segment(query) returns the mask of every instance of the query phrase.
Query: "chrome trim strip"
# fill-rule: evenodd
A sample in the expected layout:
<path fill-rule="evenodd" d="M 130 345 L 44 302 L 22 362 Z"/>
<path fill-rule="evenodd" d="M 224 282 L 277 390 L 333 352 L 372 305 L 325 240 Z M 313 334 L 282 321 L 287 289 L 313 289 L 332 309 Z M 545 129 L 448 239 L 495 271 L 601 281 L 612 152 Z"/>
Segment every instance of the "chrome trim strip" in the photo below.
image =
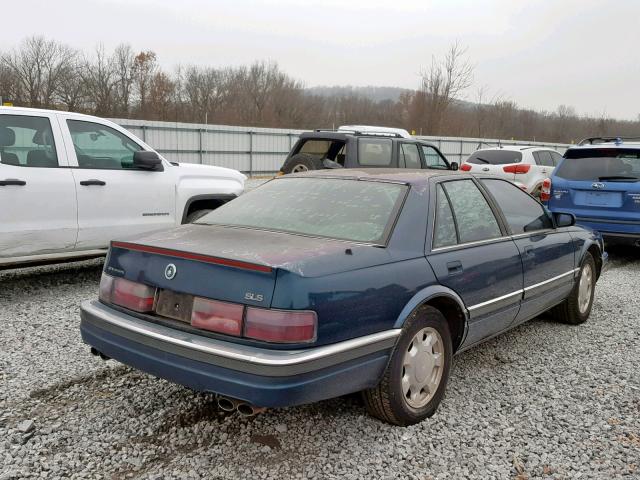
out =
<path fill-rule="evenodd" d="M 256 365 L 276 367 L 291 366 L 321 359 L 397 337 L 401 334 L 401 329 L 393 329 L 364 336 L 329 345 L 302 350 L 269 350 L 262 348 L 234 344 L 195 335 L 137 319 L 133 317 L 127 318 L 122 314 L 94 301 L 87 301 L 82 303 L 81 309 L 105 322 L 127 330 L 171 344 L 208 354 Z"/>
<path fill-rule="evenodd" d="M 468 307 L 469 312 L 474 310 L 509 298 L 518 295 L 520 295 L 525 291 L 522 289 L 510 293 L 493 299 Z"/>
<path fill-rule="evenodd" d="M 555 230 L 553 229 L 542 229 L 535 231 L 522 233 L 520 234 L 511 235 L 511 238 L 514 239 L 525 238 L 538 235 L 545 235 L 550 234 L 555 232 Z"/>
<path fill-rule="evenodd" d="M 580 268 L 576 268 L 564 273 L 544 281 L 524 288 L 525 293 L 530 290 L 540 287 L 569 275 L 574 274 L 580 270 Z"/>
<path fill-rule="evenodd" d="M 489 239 L 471 242 L 461 243 L 453 245 L 443 247 L 439 247 L 431 250 L 432 253 L 436 253 L 438 252 L 451 250 L 459 248 L 464 248 L 470 246 L 486 244 L 492 243 L 496 243 L 502 241 L 511 239 L 511 236 L 500 236 L 502 237 L 497 237 Z"/>

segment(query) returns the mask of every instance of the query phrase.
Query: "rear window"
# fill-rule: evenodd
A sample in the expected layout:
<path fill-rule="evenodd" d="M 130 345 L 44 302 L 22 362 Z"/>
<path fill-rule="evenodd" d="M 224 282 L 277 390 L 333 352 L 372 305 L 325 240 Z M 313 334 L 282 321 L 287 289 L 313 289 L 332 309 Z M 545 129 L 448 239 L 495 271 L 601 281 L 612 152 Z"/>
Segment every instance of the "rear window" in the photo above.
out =
<path fill-rule="evenodd" d="M 507 164 L 520 163 L 522 159 L 522 155 L 520 151 L 500 150 L 482 150 L 474 152 L 467 160 L 466 163 L 479 164 L 483 164 L 502 165 Z"/>
<path fill-rule="evenodd" d="M 390 166 L 392 159 L 392 142 L 390 139 L 360 138 L 358 145 L 358 153 L 360 165 L 375 166 Z"/>
<path fill-rule="evenodd" d="M 199 219 L 197 223 L 237 226 L 323 237 L 375 244 L 385 244 L 408 187 L 400 184 L 345 179 L 297 178 L 293 177 L 274 180 L 237 198 Z"/>
<path fill-rule="evenodd" d="M 592 181 L 636 181 L 640 179 L 640 150 L 634 149 L 608 148 L 600 148 L 598 149 L 571 149 L 566 152 L 564 160 L 556 171 L 556 176 L 569 180 Z"/>
<path fill-rule="evenodd" d="M 329 140 L 307 140 L 302 146 L 299 151 L 299 153 L 304 153 L 318 156 L 322 157 L 326 155 L 332 142 Z"/>

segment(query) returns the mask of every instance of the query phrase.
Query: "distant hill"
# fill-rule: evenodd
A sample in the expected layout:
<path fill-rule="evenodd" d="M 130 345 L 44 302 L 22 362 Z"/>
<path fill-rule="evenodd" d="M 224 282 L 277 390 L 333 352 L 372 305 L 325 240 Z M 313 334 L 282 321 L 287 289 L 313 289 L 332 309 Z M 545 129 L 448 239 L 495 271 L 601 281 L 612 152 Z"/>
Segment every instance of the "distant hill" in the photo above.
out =
<path fill-rule="evenodd" d="M 325 97 L 361 96 L 377 102 L 385 100 L 390 100 L 394 102 L 398 101 L 402 93 L 412 92 L 412 90 L 404 88 L 394 87 L 364 86 L 317 86 L 304 89 L 310 94 Z"/>

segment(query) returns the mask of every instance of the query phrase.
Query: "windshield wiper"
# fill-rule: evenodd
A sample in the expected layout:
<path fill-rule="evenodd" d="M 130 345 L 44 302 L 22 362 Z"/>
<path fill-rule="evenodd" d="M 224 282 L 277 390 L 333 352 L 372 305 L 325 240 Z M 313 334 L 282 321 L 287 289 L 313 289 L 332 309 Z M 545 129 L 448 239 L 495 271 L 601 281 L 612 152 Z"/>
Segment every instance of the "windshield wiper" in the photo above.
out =
<path fill-rule="evenodd" d="M 598 178 L 599 181 L 611 181 L 622 180 L 639 181 L 640 179 L 640 178 L 631 176 L 603 176 Z"/>
<path fill-rule="evenodd" d="M 491 163 L 487 160 L 479 157 L 475 157 L 476 160 L 479 160 L 486 164 L 487 164 Z"/>

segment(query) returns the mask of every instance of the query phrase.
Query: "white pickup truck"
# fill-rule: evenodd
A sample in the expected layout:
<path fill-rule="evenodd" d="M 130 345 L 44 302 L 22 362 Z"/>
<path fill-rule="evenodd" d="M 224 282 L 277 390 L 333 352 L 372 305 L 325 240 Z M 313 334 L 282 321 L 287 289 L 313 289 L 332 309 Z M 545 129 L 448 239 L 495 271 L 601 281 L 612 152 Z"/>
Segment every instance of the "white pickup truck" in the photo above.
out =
<path fill-rule="evenodd" d="M 114 123 L 104 119 L 73 113 L 0 106 L 0 268 L 12 265 L 102 255 L 112 238 L 120 238 L 190 222 L 241 194 L 246 177 L 238 171 L 220 167 L 169 162 L 138 138 Z"/>

